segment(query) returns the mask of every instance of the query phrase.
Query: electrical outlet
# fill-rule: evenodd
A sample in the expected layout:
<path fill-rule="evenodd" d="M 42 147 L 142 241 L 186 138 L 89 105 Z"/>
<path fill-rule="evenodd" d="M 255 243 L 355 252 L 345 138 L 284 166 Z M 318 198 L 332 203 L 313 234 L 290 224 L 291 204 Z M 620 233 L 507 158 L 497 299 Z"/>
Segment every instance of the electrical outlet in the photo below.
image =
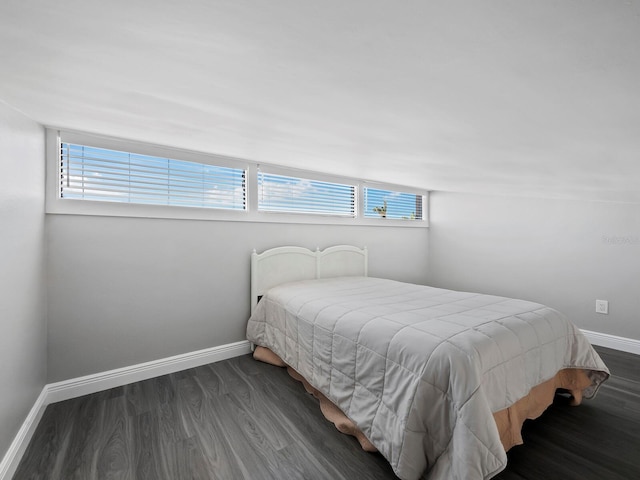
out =
<path fill-rule="evenodd" d="M 596 312 L 602 314 L 608 314 L 608 301 L 606 300 L 596 300 Z"/>

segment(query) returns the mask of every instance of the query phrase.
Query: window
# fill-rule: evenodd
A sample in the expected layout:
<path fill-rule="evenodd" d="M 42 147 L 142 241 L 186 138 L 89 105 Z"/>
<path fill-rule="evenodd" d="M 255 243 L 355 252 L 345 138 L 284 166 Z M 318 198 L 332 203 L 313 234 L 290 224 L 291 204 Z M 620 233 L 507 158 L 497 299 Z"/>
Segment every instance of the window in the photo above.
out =
<path fill-rule="evenodd" d="M 273 165 L 262 165 L 237 158 L 137 142 L 80 132 L 46 129 L 47 168 L 46 214 L 58 214 L 169 219 L 269 222 L 299 224 L 428 227 L 427 192 L 390 184 L 369 182 L 360 179 Z"/>
<path fill-rule="evenodd" d="M 423 220 L 423 195 L 418 194 L 364 187 L 364 216 L 367 218 L 380 218 L 410 220 Z"/>
<path fill-rule="evenodd" d="M 69 143 L 61 143 L 60 154 L 60 182 L 59 195 L 61 199 L 87 200 L 112 202 L 242 210 L 246 210 L 246 174 L 244 169 L 223 167 L 199 163 Z"/>
<path fill-rule="evenodd" d="M 352 217 L 356 217 L 356 187 L 352 185 L 314 180 L 297 177 L 260 172 L 258 174 L 258 211 L 275 212 L 300 213 Z"/>

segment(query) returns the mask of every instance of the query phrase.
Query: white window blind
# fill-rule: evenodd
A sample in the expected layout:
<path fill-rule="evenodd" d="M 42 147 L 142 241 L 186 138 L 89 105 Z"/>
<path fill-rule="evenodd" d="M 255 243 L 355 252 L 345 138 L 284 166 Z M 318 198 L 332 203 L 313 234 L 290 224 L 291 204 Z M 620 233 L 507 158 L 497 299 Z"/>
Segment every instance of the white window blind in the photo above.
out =
<path fill-rule="evenodd" d="M 422 209 L 423 205 L 423 195 L 389 190 L 377 189 L 366 187 L 364 189 L 364 217 L 369 218 L 404 219 L 409 220 L 423 220 L 423 215 Z"/>
<path fill-rule="evenodd" d="M 352 217 L 356 217 L 356 187 L 352 185 L 313 180 L 304 178 L 267 173 L 260 171 L 258 175 L 258 211 L 275 212 L 300 213 Z"/>
<path fill-rule="evenodd" d="M 244 169 L 217 166 L 201 163 L 159 157 L 68 143 L 61 143 L 60 160 L 60 198 L 69 199 L 195 207 L 246 210 L 246 173 Z"/>

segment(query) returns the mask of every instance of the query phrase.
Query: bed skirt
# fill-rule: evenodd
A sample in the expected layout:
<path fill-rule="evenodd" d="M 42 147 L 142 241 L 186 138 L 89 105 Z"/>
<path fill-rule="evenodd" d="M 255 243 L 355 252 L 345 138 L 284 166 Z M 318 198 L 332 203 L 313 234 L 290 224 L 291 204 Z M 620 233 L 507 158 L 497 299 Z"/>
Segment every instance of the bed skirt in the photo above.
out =
<path fill-rule="evenodd" d="M 576 406 L 582 402 L 582 391 L 593 383 L 584 369 L 567 368 L 561 370 L 552 378 L 536 386 L 530 390 L 529 394 L 508 408 L 492 413 L 503 445 L 506 452 L 512 447 L 523 443 L 521 432 L 525 420 L 538 418 L 552 403 L 557 390 L 561 389 L 571 395 L 570 405 Z M 327 420 L 331 421 L 341 433 L 354 436 L 358 441 L 363 449 L 370 452 L 377 452 L 377 449 L 358 428 L 356 424 L 325 396 L 296 371 L 285 363 L 279 356 L 266 347 L 256 346 L 253 356 L 257 360 L 280 367 L 286 367 L 289 374 L 295 379 L 301 382 L 306 390 L 318 399 L 321 411 Z"/>

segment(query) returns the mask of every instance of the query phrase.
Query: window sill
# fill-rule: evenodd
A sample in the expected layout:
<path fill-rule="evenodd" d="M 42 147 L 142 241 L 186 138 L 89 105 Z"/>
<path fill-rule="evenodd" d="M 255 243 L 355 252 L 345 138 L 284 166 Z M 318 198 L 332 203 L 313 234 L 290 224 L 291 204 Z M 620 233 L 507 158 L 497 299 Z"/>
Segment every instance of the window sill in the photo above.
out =
<path fill-rule="evenodd" d="M 216 209 L 189 207 L 179 207 L 100 202 L 77 200 L 59 199 L 55 198 L 47 201 L 46 214 L 62 215 L 102 216 L 159 219 L 213 221 L 227 221 L 269 223 L 339 225 L 348 226 L 404 227 L 413 228 L 427 228 L 429 223 L 425 220 L 408 220 L 361 218 L 351 218 L 320 215 L 316 216 L 303 214 L 290 214 L 266 212 L 231 211 Z"/>

